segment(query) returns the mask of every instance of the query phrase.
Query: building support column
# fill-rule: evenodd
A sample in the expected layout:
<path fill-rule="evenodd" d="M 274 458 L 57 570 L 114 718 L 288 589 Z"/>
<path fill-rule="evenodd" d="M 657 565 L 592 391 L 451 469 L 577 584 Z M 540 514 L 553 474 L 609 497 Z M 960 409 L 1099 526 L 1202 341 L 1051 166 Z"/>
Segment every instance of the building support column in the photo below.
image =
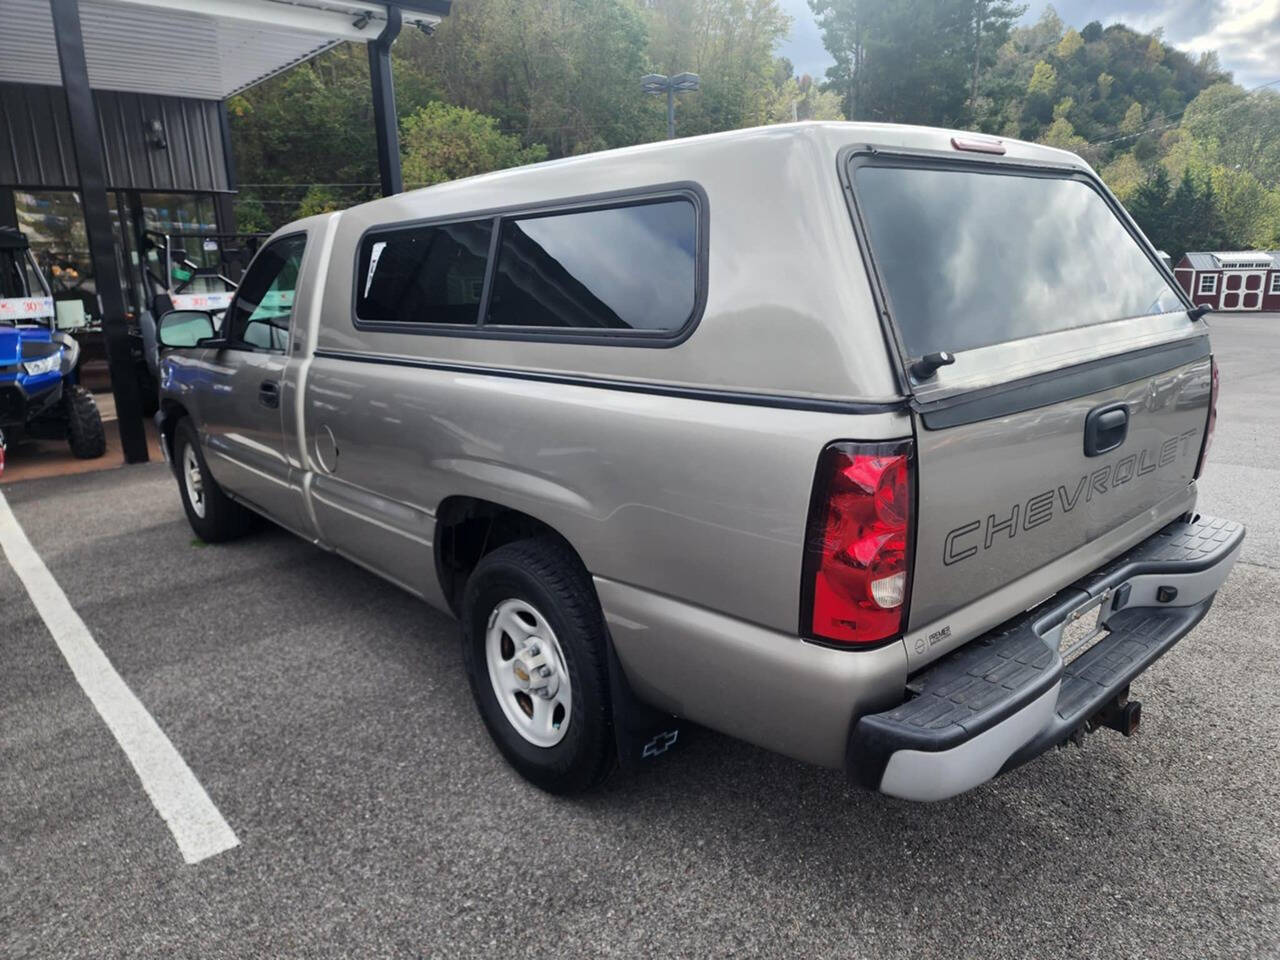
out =
<path fill-rule="evenodd" d="M 367 42 L 381 193 L 385 196 L 403 192 L 403 185 L 398 130 L 390 54 L 392 44 L 400 32 L 402 22 L 399 7 L 390 4 L 387 9 L 387 22 L 379 37 Z"/>
<path fill-rule="evenodd" d="M 224 164 L 227 192 L 214 194 L 214 200 L 218 233 L 235 234 L 237 229 L 234 205 L 234 194 L 238 189 L 237 171 L 232 150 L 228 109 L 226 101 L 219 101 L 218 106 L 219 132 Z"/>
<path fill-rule="evenodd" d="M 14 192 L 11 188 L 0 187 L 0 227 L 18 227 L 17 219 Z"/>
<path fill-rule="evenodd" d="M 104 153 L 95 106 L 88 79 L 78 0 L 50 0 L 54 33 L 68 109 L 73 150 L 76 160 L 87 236 L 96 287 L 103 314 L 102 326 L 106 342 L 109 367 L 123 452 L 126 463 L 140 463 L 148 461 L 148 449 L 136 372 L 132 360 L 121 280 L 117 265 L 107 194 Z"/>

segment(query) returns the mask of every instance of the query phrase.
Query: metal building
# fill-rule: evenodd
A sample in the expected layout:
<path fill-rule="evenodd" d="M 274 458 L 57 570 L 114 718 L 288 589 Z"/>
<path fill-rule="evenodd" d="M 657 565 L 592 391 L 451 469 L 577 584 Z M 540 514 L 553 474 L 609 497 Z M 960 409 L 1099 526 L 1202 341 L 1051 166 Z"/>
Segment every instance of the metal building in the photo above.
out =
<path fill-rule="evenodd" d="M 449 0 L 0 0 L 0 226 L 17 226 L 25 232 L 54 284 L 60 323 L 77 328 L 77 338 L 106 359 L 126 461 L 139 462 L 148 458 L 136 372 L 136 322 L 147 307 L 146 261 L 159 255 L 148 236 L 161 234 L 234 234 L 232 198 L 237 185 L 225 101 L 230 97 L 341 42 L 368 43 L 381 186 L 385 194 L 402 189 L 389 51 L 403 24 L 433 26 L 449 13 Z"/>

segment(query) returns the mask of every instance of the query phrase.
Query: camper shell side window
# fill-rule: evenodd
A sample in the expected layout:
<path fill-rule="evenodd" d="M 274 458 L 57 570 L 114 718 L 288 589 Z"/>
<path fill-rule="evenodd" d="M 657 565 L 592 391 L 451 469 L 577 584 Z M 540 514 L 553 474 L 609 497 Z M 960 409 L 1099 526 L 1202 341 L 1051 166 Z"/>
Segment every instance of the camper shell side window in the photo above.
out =
<path fill-rule="evenodd" d="M 671 346 L 686 339 L 701 316 L 706 294 L 707 209 L 704 192 L 691 184 L 653 190 L 593 197 L 455 218 L 374 228 L 362 235 L 356 254 L 353 324 L 359 329 L 403 333 L 661 346 Z"/>

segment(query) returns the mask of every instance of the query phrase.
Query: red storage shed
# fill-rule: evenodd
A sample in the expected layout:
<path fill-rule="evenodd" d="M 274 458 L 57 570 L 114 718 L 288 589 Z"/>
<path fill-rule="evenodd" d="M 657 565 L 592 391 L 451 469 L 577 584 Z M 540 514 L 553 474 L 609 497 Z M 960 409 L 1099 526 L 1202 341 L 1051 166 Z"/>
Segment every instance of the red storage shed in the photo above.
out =
<path fill-rule="evenodd" d="M 1175 277 L 1197 305 L 1209 305 L 1213 310 L 1230 311 L 1280 311 L 1280 251 L 1240 251 L 1236 252 L 1190 252 L 1184 255 L 1175 268 Z"/>

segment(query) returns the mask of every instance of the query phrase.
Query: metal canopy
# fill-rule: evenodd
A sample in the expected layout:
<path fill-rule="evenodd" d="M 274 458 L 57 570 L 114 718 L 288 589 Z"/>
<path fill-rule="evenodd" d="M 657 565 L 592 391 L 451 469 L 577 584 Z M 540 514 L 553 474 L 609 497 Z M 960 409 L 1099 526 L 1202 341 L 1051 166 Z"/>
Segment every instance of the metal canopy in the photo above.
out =
<path fill-rule="evenodd" d="M 373 42 L 387 25 L 389 4 L 351 0 L 81 0 L 80 11 L 90 86 L 99 89 L 222 100 L 346 40 Z M 62 84 L 49 0 L 0 0 L 0 20 L 6 37 L 0 52 L 0 82 Z M 449 0 L 402 0 L 396 3 L 404 23 L 433 27 L 449 12 Z"/>

